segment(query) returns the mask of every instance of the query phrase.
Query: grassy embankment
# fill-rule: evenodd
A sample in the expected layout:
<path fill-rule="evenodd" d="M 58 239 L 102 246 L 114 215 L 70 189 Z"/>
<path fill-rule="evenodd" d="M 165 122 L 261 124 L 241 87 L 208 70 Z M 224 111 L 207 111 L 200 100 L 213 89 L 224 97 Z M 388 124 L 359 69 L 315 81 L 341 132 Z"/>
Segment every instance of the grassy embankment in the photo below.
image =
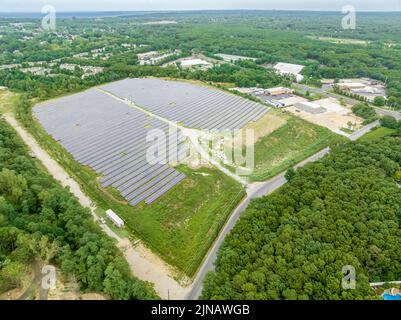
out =
<path fill-rule="evenodd" d="M 0 113 L 8 113 L 13 111 L 14 109 L 14 105 L 16 101 L 17 96 L 13 93 L 8 90 L 0 90 Z"/>
<path fill-rule="evenodd" d="M 381 138 L 392 135 L 396 133 L 396 130 L 394 129 L 387 128 L 383 127 L 379 127 L 361 137 L 359 140 L 359 141 L 364 142 L 375 140 Z"/>
<path fill-rule="evenodd" d="M 304 120 L 291 115 L 287 113 L 281 113 L 281 117 L 285 119 L 286 123 L 268 135 L 261 138 L 255 145 L 255 168 L 253 173 L 249 179 L 253 181 L 262 181 L 271 178 L 293 166 L 317 152 L 334 143 L 344 140 L 345 139 L 325 128 L 315 125 Z"/>

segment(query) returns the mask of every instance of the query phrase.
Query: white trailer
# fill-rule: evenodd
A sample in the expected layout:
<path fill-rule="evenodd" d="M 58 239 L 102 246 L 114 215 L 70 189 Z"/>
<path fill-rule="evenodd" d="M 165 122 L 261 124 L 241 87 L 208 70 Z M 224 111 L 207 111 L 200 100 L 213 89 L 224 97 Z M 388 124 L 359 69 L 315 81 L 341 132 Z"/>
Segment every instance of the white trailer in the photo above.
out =
<path fill-rule="evenodd" d="M 107 210 L 106 213 L 107 217 L 112 221 L 115 226 L 119 228 L 123 228 L 124 226 L 124 221 L 115 213 L 111 210 Z"/>

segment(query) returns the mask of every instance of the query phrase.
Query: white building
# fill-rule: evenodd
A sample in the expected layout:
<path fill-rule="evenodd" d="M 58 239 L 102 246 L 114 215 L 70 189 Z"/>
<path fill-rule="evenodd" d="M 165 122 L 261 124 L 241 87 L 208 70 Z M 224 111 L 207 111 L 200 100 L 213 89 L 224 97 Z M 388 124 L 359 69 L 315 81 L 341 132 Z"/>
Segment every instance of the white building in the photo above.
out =
<path fill-rule="evenodd" d="M 285 63 L 280 63 L 275 64 L 274 68 L 279 74 L 284 75 L 290 75 L 295 76 L 297 82 L 301 82 L 304 78 L 301 74 L 302 70 L 306 67 L 302 65 L 301 65 Z"/>
<path fill-rule="evenodd" d="M 107 217 L 112 221 L 115 226 L 119 228 L 123 228 L 124 226 L 124 221 L 115 213 L 111 210 L 107 210 L 106 213 Z"/>
<path fill-rule="evenodd" d="M 293 89 L 282 87 L 276 87 L 274 88 L 266 89 L 265 92 L 265 94 L 271 95 L 271 96 L 287 94 L 291 94 L 295 91 Z"/>
<path fill-rule="evenodd" d="M 225 54 L 217 54 L 215 55 L 221 57 L 224 61 L 229 62 L 234 62 L 242 60 L 247 60 L 254 61 L 258 60 L 256 58 L 241 56 Z"/>
<path fill-rule="evenodd" d="M 196 58 L 192 59 L 185 59 L 180 61 L 182 67 L 184 68 L 199 67 L 203 66 L 204 67 L 212 67 L 212 64 L 204 60 Z"/>
<path fill-rule="evenodd" d="M 348 91 L 364 89 L 366 86 L 366 84 L 354 82 L 341 82 L 343 83 L 338 83 L 337 86 L 338 86 L 340 90 L 344 90 Z"/>
<path fill-rule="evenodd" d="M 140 65 L 154 65 L 169 57 L 180 53 L 180 51 L 179 50 L 175 50 L 171 52 L 161 53 L 157 51 L 152 51 L 144 53 L 139 54 L 137 55 L 139 62 Z"/>
<path fill-rule="evenodd" d="M 317 104 L 310 102 L 306 101 L 308 102 L 302 102 L 295 104 L 295 106 L 294 107 L 300 110 L 313 114 L 319 114 L 324 113 L 328 110 L 323 107 Z"/>
<path fill-rule="evenodd" d="M 159 52 L 157 51 L 148 51 L 150 52 L 141 53 L 137 55 L 139 61 L 140 60 L 150 60 L 150 59 L 159 55 Z"/>

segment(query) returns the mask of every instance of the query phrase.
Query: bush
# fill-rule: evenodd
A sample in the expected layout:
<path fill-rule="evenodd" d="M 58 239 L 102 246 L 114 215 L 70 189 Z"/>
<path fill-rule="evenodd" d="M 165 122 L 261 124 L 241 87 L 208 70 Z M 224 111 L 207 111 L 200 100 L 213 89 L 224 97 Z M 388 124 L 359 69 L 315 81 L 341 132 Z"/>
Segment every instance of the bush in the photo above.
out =
<path fill-rule="evenodd" d="M 401 126 L 400 125 L 394 117 L 390 116 L 383 116 L 381 120 L 381 125 L 384 127 L 392 129 L 397 129 Z"/>
<path fill-rule="evenodd" d="M 381 107 L 385 105 L 386 103 L 386 101 L 384 97 L 380 96 L 376 97 L 375 97 L 374 101 L 374 105 L 378 107 Z"/>
<path fill-rule="evenodd" d="M 376 111 L 375 111 L 373 107 L 372 107 L 366 103 L 359 103 L 352 107 L 352 109 L 353 113 L 358 116 L 366 120 L 376 119 L 377 117 Z"/>

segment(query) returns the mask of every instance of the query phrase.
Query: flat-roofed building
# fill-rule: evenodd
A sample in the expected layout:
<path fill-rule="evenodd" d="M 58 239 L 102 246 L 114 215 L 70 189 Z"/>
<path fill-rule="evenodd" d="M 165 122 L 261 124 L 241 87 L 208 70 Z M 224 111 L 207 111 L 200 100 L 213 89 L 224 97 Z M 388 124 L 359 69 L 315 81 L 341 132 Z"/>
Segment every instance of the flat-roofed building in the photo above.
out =
<path fill-rule="evenodd" d="M 327 110 L 323 107 L 317 104 L 316 104 L 309 102 L 301 102 L 294 105 L 295 108 L 299 109 L 312 114 L 318 114 L 325 113 Z"/>
<path fill-rule="evenodd" d="M 200 67 L 210 67 L 214 66 L 210 63 L 204 60 L 196 58 L 191 58 L 189 59 L 184 59 L 180 61 L 181 65 L 183 68 Z"/>
<path fill-rule="evenodd" d="M 303 65 L 284 63 L 280 62 L 275 65 L 274 68 L 279 74 L 284 75 L 289 75 L 294 76 L 297 82 L 301 82 L 304 78 L 301 74 L 302 70 L 306 67 Z"/>
<path fill-rule="evenodd" d="M 362 89 L 366 88 L 366 84 L 354 82 L 342 82 L 344 83 L 339 83 L 337 84 L 338 88 L 342 90 L 351 91 L 357 89 Z"/>
<path fill-rule="evenodd" d="M 272 96 L 287 94 L 291 94 L 295 91 L 293 89 L 282 87 L 277 87 L 273 88 L 267 89 L 265 91 L 265 94 Z"/>
<path fill-rule="evenodd" d="M 243 56 L 234 55 L 224 54 L 217 54 L 215 55 L 223 59 L 224 61 L 229 62 L 234 62 L 244 60 L 256 61 L 257 59 L 255 58 Z"/>

